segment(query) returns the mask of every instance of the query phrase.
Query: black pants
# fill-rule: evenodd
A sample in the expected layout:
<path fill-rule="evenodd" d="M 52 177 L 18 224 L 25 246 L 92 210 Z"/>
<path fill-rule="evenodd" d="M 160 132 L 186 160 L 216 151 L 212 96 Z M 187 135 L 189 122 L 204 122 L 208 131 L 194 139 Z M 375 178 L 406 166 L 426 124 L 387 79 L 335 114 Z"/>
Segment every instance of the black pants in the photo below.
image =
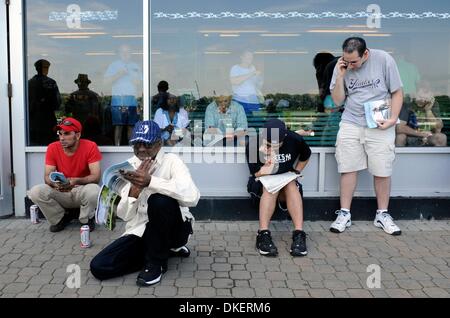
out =
<path fill-rule="evenodd" d="M 90 265 L 91 273 L 98 279 L 102 280 L 122 276 L 142 269 L 145 264 L 163 265 L 167 264 L 170 248 L 183 246 L 187 243 L 189 235 L 192 231 L 191 223 L 183 221 L 178 203 L 175 199 L 159 194 L 152 194 L 148 200 L 148 214 L 149 220 L 142 238 L 134 235 L 128 235 L 119 238 L 102 250 L 99 254 L 95 256 Z"/>

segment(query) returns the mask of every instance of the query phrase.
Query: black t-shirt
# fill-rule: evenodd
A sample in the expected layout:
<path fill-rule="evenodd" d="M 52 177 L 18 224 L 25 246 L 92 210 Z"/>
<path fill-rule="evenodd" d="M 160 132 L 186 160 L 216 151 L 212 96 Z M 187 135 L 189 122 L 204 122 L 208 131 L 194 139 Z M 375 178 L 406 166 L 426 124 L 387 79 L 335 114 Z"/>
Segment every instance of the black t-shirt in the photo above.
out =
<path fill-rule="evenodd" d="M 278 153 L 274 159 L 275 163 L 275 169 L 273 174 L 279 174 L 291 171 L 295 168 L 293 163 L 296 163 L 297 159 L 301 162 L 308 160 L 311 154 L 311 150 L 303 138 L 303 137 L 294 132 L 288 131 L 287 135 L 284 140 L 282 145 L 279 149 Z M 259 141 L 259 137 L 246 137 L 246 157 L 251 175 L 253 175 L 258 172 L 265 162 L 264 156 L 259 151 L 261 144 Z"/>

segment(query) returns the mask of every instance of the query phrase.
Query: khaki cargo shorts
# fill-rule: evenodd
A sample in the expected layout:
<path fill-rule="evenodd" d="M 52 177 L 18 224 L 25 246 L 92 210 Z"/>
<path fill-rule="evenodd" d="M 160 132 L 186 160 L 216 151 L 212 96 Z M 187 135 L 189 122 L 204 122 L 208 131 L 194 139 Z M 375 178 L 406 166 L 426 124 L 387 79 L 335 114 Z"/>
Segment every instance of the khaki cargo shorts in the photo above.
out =
<path fill-rule="evenodd" d="M 367 169 L 372 175 L 380 177 L 388 177 L 392 175 L 393 164 L 395 157 L 395 126 L 391 127 L 387 130 L 373 129 L 365 127 L 361 127 L 347 122 L 341 122 L 339 131 L 337 136 L 335 157 L 337 161 L 339 173 L 347 173 Z"/>

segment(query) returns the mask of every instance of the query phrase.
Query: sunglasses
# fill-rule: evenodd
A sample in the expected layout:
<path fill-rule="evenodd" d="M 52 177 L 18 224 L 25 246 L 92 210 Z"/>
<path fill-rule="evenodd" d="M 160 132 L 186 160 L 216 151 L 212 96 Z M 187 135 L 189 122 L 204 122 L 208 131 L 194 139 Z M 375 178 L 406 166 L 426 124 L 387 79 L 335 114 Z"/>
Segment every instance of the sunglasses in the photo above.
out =
<path fill-rule="evenodd" d="M 75 126 L 73 127 L 77 128 L 76 132 L 79 132 L 77 127 L 74 123 L 69 120 L 64 120 L 57 126 Z"/>
<path fill-rule="evenodd" d="M 71 121 L 67 120 L 63 120 L 65 121 L 62 121 L 60 125 L 67 126 L 74 126 L 74 125 Z"/>

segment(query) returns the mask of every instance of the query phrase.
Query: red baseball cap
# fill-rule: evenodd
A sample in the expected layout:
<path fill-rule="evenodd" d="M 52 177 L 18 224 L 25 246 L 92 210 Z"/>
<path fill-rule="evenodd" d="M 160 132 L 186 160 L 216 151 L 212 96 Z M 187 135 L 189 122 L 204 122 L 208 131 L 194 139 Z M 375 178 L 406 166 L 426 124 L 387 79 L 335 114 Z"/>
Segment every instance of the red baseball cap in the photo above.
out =
<path fill-rule="evenodd" d="M 82 127 L 81 123 L 77 120 L 73 118 L 69 117 L 62 119 L 61 123 L 60 124 L 56 126 L 56 130 L 59 130 L 80 132 L 82 131 Z"/>

